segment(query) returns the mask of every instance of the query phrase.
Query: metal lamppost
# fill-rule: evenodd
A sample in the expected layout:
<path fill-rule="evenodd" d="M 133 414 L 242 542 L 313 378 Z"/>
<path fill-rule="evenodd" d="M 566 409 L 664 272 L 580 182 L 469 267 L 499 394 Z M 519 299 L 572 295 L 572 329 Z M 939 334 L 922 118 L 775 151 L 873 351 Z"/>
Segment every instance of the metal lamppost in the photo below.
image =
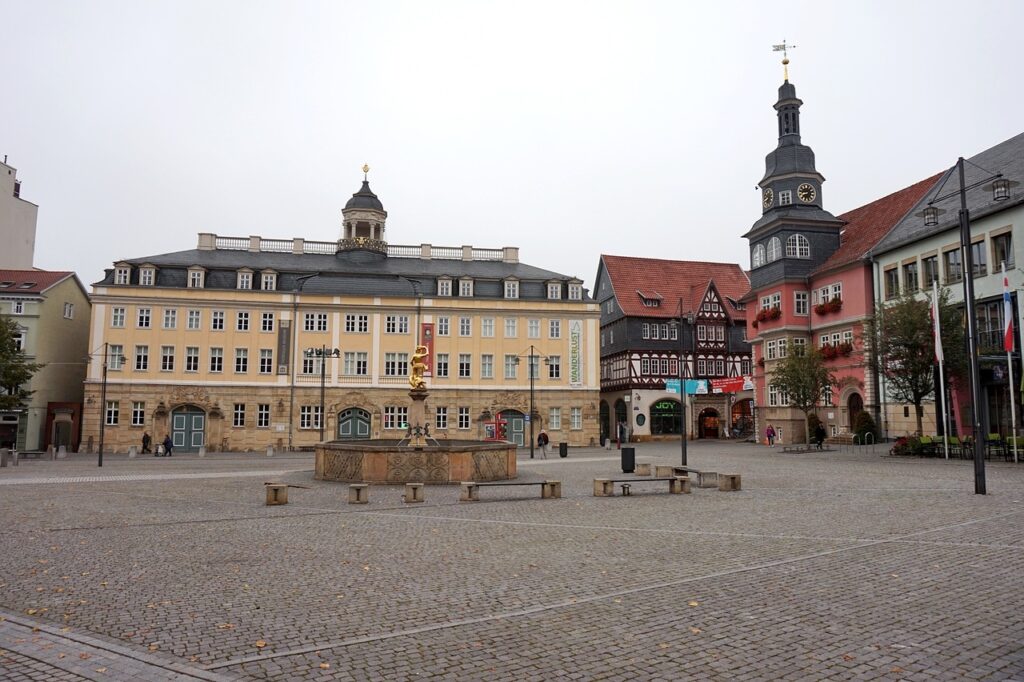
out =
<path fill-rule="evenodd" d="M 679 340 L 680 345 L 678 363 L 677 361 L 681 411 L 681 466 L 687 466 L 687 437 L 686 396 L 684 381 L 685 346 L 684 339 L 684 316 L 682 308 L 682 300 L 680 297 L 677 311 L 679 316 L 679 320 L 673 320 L 671 325 L 678 328 Z M 695 315 L 691 312 L 685 316 L 685 321 L 692 327 Z"/>
<path fill-rule="evenodd" d="M 103 355 L 102 378 L 100 404 L 100 425 L 98 451 L 98 467 L 103 467 L 103 455 L 106 417 L 106 401 L 107 389 L 108 367 L 108 349 L 109 345 L 106 341 L 103 345 Z"/>
<path fill-rule="evenodd" d="M 973 281 L 974 273 L 969 214 L 966 201 L 966 191 L 991 183 L 986 189 L 992 189 L 994 201 L 1002 201 L 1010 198 L 1011 181 L 1002 178 L 1002 173 L 990 174 L 984 179 L 965 185 L 964 157 L 959 157 L 956 166 L 959 183 L 958 189 L 932 198 L 922 213 L 926 226 L 938 225 L 938 215 L 944 211 L 934 206 L 935 203 L 959 195 L 960 207 L 959 215 L 960 243 L 962 255 L 964 300 L 967 331 L 968 370 L 971 396 L 971 411 L 973 435 L 975 494 L 986 494 L 986 490 L 983 436 L 981 426 L 981 391 L 977 351 L 975 299 Z M 942 189 L 945 180 L 936 193 Z"/>
<path fill-rule="evenodd" d="M 528 370 L 530 382 L 529 396 L 530 400 L 529 430 L 530 444 L 530 458 L 534 459 L 534 449 L 535 445 L 534 432 L 534 421 L 537 415 L 535 408 L 535 383 L 537 364 L 536 360 L 540 357 L 535 352 L 535 346 L 531 343 L 528 355 Z M 519 365 L 519 356 L 517 356 L 515 362 Z M 548 358 L 545 356 L 543 361 L 548 362 Z"/>
<path fill-rule="evenodd" d="M 324 442 L 325 414 L 325 360 L 329 358 L 339 358 L 341 354 L 340 348 L 328 349 L 325 345 L 318 348 L 309 348 L 304 351 L 305 357 L 315 357 L 320 359 L 320 441 Z"/>

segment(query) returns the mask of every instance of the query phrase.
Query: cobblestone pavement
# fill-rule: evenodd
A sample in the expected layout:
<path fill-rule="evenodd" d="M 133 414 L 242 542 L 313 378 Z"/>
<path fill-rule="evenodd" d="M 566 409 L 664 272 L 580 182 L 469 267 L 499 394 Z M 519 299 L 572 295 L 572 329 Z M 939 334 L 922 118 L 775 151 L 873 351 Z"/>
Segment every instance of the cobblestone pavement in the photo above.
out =
<path fill-rule="evenodd" d="M 975 496 L 970 462 L 889 458 L 869 451 L 788 454 L 751 444 L 693 443 L 690 465 L 743 475 L 742 492 L 695 489 L 691 495 L 670 495 L 658 484 L 634 485 L 632 497 L 594 498 L 591 479 L 620 474 L 617 453 L 596 449 L 571 450 L 569 459 L 519 460 L 522 480 L 561 479 L 564 498 L 542 501 L 535 487 L 482 489 L 480 503 L 460 503 L 455 486 L 428 486 L 424 505 L 404 505 L 398 486 L 372 486 L 369 505 L 348 505 L 346 485 L 312 481 L 311 454 L 106 459 L 101 470 L 85 455 L 54 462 L 26 461 L 0 474 L 0 679 L 268 679 L 572 679 L 845 680 L 1024 679 L 1024 465 L 988 463 L 988 496 Z M 671 465 L 678 459 L 678 443 L 637 445 L 638 460 Z M 264 507 L 263 481 L 293 482 L 287 506 Z"/>

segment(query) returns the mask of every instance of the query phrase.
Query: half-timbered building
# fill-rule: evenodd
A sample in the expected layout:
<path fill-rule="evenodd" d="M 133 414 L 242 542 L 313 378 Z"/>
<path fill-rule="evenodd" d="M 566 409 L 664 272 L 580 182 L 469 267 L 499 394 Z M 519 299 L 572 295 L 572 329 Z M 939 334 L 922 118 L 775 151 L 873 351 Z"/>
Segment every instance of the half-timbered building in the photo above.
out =
<path fill-rule="evenodd" d="M 603 436 L 616 437 L 618 424 L 626 423 L 632 437 L 639 440 L 668 436 L 680 437 L 683 427 L 682 395 L 686 395 L 686 426 L 688 437 L 703 438 L 726 437 L 748 424 L 752 406 L 749 379 L 751 372 L 750 346 L 745 337 L 746 313 L 739 299 L 749 288 L 749 279 L 737 264 L 681 261 L 601 255 L 594 292 L 601 307 L 601 390 L 600 421 Z M 673 385 L 682 380 L 681 390 Z"/>

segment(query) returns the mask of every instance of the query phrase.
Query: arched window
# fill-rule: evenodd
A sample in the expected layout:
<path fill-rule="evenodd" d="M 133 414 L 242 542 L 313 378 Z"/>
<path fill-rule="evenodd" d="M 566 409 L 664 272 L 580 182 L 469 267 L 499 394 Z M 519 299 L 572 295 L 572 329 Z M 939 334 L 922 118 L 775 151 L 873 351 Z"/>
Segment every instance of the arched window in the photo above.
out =
<path fill-rule="evenodd" d="M 752 251 L 751 264 L 752 269 L 764 265 L 765 261 L 765 247 L 761 244 L 756 244 Z"/>
<path fill-rule="evenodd" d="M 800 234 L 794 234 L 787 238 L 786 245 L 786 257 L 810 258 L 810 251 L 809 242 L 806 237 Z"/>
<path fill-rule="evenodd" d="M 782 256 L 782 243 L 779 237 L 774 237 L 769 240 L 767 251 L 767 262 L 771 262 L 778 259 Z"/>

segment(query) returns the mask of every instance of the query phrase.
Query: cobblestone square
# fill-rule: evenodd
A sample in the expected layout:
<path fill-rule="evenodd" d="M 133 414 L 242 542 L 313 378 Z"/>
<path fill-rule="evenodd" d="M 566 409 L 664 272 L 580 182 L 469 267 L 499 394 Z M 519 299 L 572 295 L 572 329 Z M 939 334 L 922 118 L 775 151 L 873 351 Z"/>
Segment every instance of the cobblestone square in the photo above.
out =
<path fill-rule="evenodd" d="M 661 484 L 634 485 L 630 497 L 593 497 L 593 478 L 622 476 L 617 451 L 573 449 L 567 459 L 519 459 L 521 480 L 560 479 L 564 497 L 541 500 L 537 486 L 481 489 L 481 502 L 459 502 L 458 486 L 426 486 L 424 504 L 404 505 L 401 486 L 372 486 L 369 505 L 348 505 L 347 485 L 314 481 L 312 454 L 145 458 L 107 457 L 102 468 L 84 454 L 62 461 L 27 461 L 0 471 L 0 678 L 15 680 L 267 680 L 558 679 L 605 680 L 1024 679 L 1024 465 L 988 462 L 988 496 L 974 496 L 971 462 L 891 458 L 882 449 L 799 454 L 727 441 L 691 444 L 689 462 L 700 469 L 742 474 L 741 492 L 694 488 L 690 495 L 671 495 Z M 679 443 L 636 444 L 638 462 L 676 464 Z M 295 483 L 285 506 L 265 506 L 264 481 Z"/>

